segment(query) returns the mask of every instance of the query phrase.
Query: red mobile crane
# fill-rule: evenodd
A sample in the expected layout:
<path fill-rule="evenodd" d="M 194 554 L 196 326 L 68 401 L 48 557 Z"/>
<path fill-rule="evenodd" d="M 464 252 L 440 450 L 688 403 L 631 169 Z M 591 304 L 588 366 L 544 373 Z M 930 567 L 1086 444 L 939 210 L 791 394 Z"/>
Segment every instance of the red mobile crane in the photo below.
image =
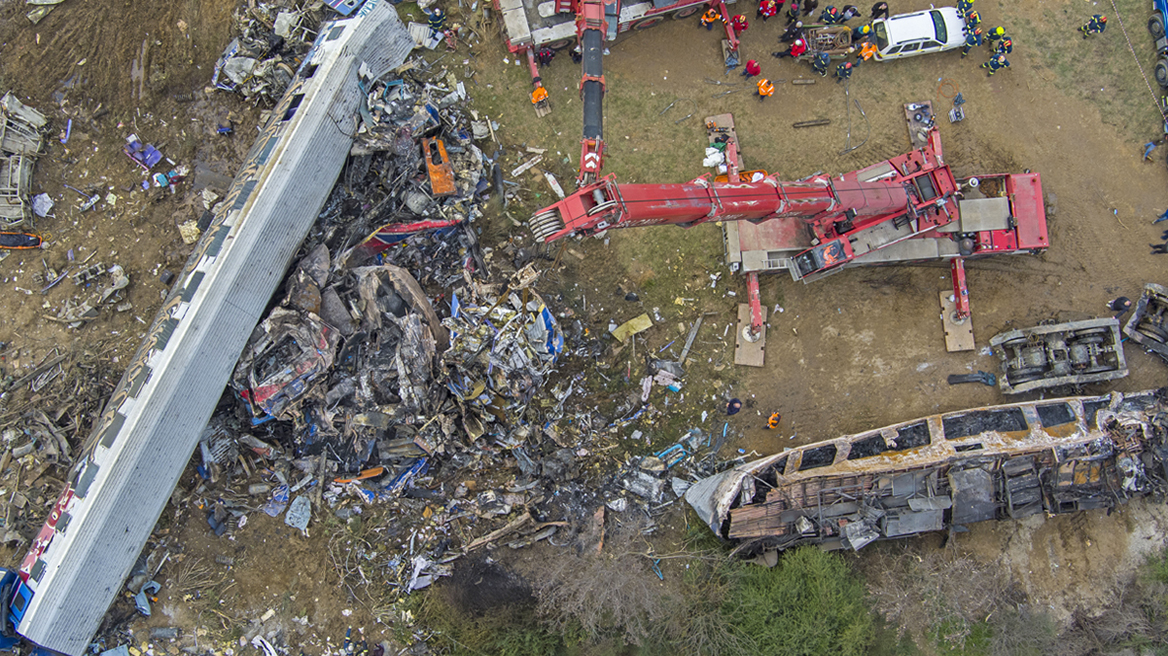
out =
<path fill-rule="evenodd" d="M 659 225 L 691 227 L 710 221 L 747 222 L 742 237 L 760 242 L 755 247 L 775 255 L 784 265 L 764 268 L 788 268 L 794 279 L 809 282 L 851 266 L 934 259 L 952 259 L 956 318 L 961 321 L 970 315 L 963 259 L 1005 253 L 1038 252 L 1049 246 L 1039 174 L 994 174 L 958 181 L 945 161 L 936 129 L 930 131 L 925 145 L 908 153 L 837 177 L 818 175 L 792 182 L 755 171 L 747 182 L 739 179 L 734 138 L 727 145 L 729 170 L 726 182 L 710 181 L 706 175 L 680 185 L 617 184 L 613 176 L 582 186 L 576 193 L 534 214 L 529 223 L 537 241 L 548 242 L 572 235 L 588 235 L 614 228 Z M 747 340 L 761 336 L 763 321 L 756 271 L 747 271 L 751 319 Z M 930 240 L 928 254 L 916 247 L 926 244 Z"/>

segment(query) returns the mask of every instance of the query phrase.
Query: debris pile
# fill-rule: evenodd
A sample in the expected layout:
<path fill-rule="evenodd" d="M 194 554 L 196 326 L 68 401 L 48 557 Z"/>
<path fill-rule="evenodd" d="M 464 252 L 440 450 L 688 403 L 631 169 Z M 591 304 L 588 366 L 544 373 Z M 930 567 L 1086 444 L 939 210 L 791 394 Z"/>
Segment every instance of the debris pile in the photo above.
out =
<path fill-rule="evenodd" d="M 42 114 L 20 102 L 10 91 L 0 98 L 0 229 L 15 229 L 31 219 L 33 207 L 29 197 L 34 163 L 42 145 L 42 133 L 48 122 Z"/>
<path fill-rule="evenodd" d="M 282 3 L 250 3 L 241 6 L 234 15 L 235 29 L 240 34 L 227 45 L 215 66 L 211 80 L 212 88 L 239 93 L 254 103 L 271 107 L 280 99 L 295 76 L 296 69 L 315 40 L 322 17 L 322 7 L 297 9 L 294 2 Z"/>

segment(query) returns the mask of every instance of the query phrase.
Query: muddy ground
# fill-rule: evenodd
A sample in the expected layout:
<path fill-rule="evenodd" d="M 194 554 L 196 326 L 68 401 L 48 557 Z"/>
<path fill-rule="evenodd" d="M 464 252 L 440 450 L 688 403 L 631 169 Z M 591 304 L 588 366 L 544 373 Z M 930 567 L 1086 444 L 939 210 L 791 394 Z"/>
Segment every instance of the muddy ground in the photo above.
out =
<path fill-rule="evenodd" d="M 808 66 L 771 58 L 782 22 L 755 20 L 743 39 L 743 54 L 761 61 L 765 75 L 784 80 L 773 98 L 761 103 L 745 87 L 707 84 L 706 79 L 738 84 L 737 72 L 724 77 L 716 35 L 697 28 L 696 18 L 664 24 L 613 43 L 605 60 L 607 170 L 627 182 L 681 182 L 702 174 L 703 116 L 734 112 L 746 163 L 793 179 L 819 171 L 838 174 L 908 150 L 902 104 L 931 98 L 940 111 L 951 106 L 938 85 L 946 79 L 965 95 L 966 121 L 939 124 L 946 157 L 959 176 L 988 172 L 1039 171 L 1050 208 L 1050 251 L 967 264 L 978 352 L 945 353 L 937 294 L 950 286 L 947 266 L 916 266 L 845 272 L 806 286 L 779 275 L 762 278 L 763 302 L 785 309 L 770 320 L 766 368 L 736 371 L 728 362 L 734 334 L 725 335 L 745 286 L 722 265 L 719 227 L 639 229 L 570 244 L 584 259 L 566 255 L 554 279 L 567 307 L 590 303 L 595 331 L 658 306 L 666 320 L 644 336 L 646 347 L 658 348 L 678 337 L 699 310 L 713 312 L 699 340 L 687 392 L 720 398 L 726 390 L 755 404 L 729 422 L 742 437 L 726 447 L 763 453 L 939 412 L 1009 400 L 990 387 L 946 385 L 946 374 L 997 367 L 982 351 L 994 333 L 1047 321 L 1099 316 L 1114 296 L 1136 297 L 1145 281 L 1163 281 L 1164 261 L 1147 253 L 1162 231 L 1150 224 L 1168 205 L 1164 147 L 1150 163 L 1141 160 L 1142 144 L 1159 136 L 1159 117 L 1116 18 L 1103 38 L 1081 40 L 1074 28 L 1106 4 L 1048 0 L 1023 4 L 982 0 L 977 5 L 989 26 L 1006 25 L 1015 43 L 1011 69 L 989 78 L 979 69 L 985 50 L 962 60 L 957 52 L 860 67 L 847 89 L 829 80 L 796 87 L 789 80 L 812 76 Z M 248 145 L 261 112 L 228 93 L 204 93 L 212 65 L 230 36 L 234 0 L 167 4 L 69 0 L 34 27 L 23 18 L 24 4 L 0 1 L 0 85 L 49 115 L 58 129 L 75 120 L 68 145 L 52 139 L 37 168 L 35 192 L 46 191 L 57 201 L 56 217 L 37 222 L 51 246 L 33 255 L 15 253 L 0 262 L 0 332 L 6 373 L 17 376 L 58 349 L 71 355 L 70 378 L 38 396 L 0 405 L 0 425 L 38 404 L 70 408 L 80 440 L 162 298 L 161 271 L 179 269 L 188 252 L 175 227 L 202 212 L 196 188 L 224 186 Z M 1113 583 L 1163 540 L 1164 508 L 1140 502 L 1112 514 L 979 526 L 956 542 L 985 559 L 1009 565 L 1028 591 L 1062 617 L 1109 602 Z M 319 629 L 305 651 L 316 654 L 326 637 L 339 644 L 345 625 L 374 627 L 372 609 L 356 607 L 329 562 L 327 524 L 305 539 L 261 515 L 228 551 L 238 557 L 213 604 L 232 624 L 273 610 Z M 543 72 L 556 109 L 547 119 L 536 119 L 526 98 L 527 75 L 488 28 L 484 43 L 460 52 L 476 107 L 500 121 L 505 163 L 521 162 L 517 144 L 554 148 L 565 158 L 548 167 L 564 181 L 571 180 L 580 136 L 578 70 L 563 53 Z M 131 312 L 109 311 L 78 330 L 48 319 L 77 291 L 68 281 L 40 296 L 44 264 L 61 271 L 72 248 L 75 258 L 121 264 L 129 272 Z M 142 172 L 118 151 L 131 131 L 160 147 L 169 158 L 204 170 L 175 195 L 141 192 Z M 1129 378 L 1084 389 L 1084 393 L 1145 389 L 1165 384 L 1165 363 L 1128 347 Z M 186 558 L 208 563 L 226 550 L 206 532 L 199 513 L 179 512 L 170 526 L 188 546 Z M 492 236 L 524 232 L 512 224 L 553 197 L 533 176 L 525 204 L 483 226 Z M 1144 27 L 1146 2 L 1119 1 L 1134 50 L 1149 73 L 1151 42 Z M 119 196 L 85 215 L 75 211 L 80 197 L 62 184 Z M 155 624 L 181 623 L 184 597 L 167 597 Z M 860 103 L 867 121 L 851 105 L 851 143 L 867 142 L 846 155 L 849 96 Z M 700 422 L 692 396 L 690 410 L 669 420 L 678 428 Z M 784 414 L 779 432 L 764 430 L 762 417 L 775 409 Z M 831 126 L 794 131 L 792 122 L 829 117 Z M 230 113 L 238 126 L 233 138 L 213 133 Z M 895 3 L 894 13 L 924 7 L 924 2 Z M 637 305 L 622 301 L 628 290 L 642 295 Z"/>

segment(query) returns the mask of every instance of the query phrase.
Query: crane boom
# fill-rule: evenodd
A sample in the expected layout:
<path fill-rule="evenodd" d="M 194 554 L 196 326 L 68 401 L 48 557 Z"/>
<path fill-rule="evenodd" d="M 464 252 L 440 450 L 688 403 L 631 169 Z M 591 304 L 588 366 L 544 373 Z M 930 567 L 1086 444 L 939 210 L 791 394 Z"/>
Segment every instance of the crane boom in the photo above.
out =
<path fill-rule="evenodd" d="M 760 175 L 748 182 L 718 182 L 703 176 L 687 183 L 663 185 L 617 184 L 613 175 L 580 188 L 576 193 L 536 213 L 529 222 L 537 241 L 550 242 L 574 234 L 592 234 L 612 228 L 658 225 L 690 227 L 709 221 L 798 221 L 811 231 L 813 246 L 795 256 L 792 274 L 797 279 L 836 268 L 862 255 L 929 232 L 958 219 L 955 199 L 959 188 L 951 170 L 943 160 L 939 139 L 934 129 L 926 146 L 908 153 L 838 177 L 818 175 L 792 182 L 783 181 L 776 175 Z"/>
<path fill-rule="evenodd" d="M 582 59 L 582 72 L 580 90 L 583 107 L 583 131 L 578 182 L 581 186 L 595 182 L 603 165 L 604 146 L 603 137 L 603 99 L 605 92 L 605 83 L 603 73 L 603 40 L 606 29 L 605 0 L 583 0 L 580 5 L 580 12 L 577 18 L 577 30 Z"/>

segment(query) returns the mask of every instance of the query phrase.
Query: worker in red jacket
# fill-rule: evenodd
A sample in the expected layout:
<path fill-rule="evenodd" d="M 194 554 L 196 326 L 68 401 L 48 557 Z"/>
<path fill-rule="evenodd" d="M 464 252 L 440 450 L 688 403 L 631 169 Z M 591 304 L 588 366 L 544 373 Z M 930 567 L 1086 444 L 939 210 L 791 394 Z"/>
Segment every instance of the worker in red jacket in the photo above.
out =
<path fill-rule="evenodd" d="M 778 6 L 775 0 L 764 0 L 760 3 L 757 14 L 766 22 L 771 17 L 775 16 L 778 11 Z"/>
<path fill-rule="evenodd" d="M 807 48 L 803 39 L 800 38 L 795 40 L 787 51 L 774 52 L 772 55 L 778 58 L 788 57 L 797 58 L 806 52 Z"/>
<path fill-rule="evenodd" d="M 737 34 L 746 31 L 750 27 L 745 15 L 739 14 L 733 17 L 730 24 Z"/>
<path fill-rule="evenodd" d="M 760 74 L 761 72 L 761 68 L 759 64 L 756 60 L 749 60 L 746 64 L 744 69 L 741 75 L 749 79 Z"/>

